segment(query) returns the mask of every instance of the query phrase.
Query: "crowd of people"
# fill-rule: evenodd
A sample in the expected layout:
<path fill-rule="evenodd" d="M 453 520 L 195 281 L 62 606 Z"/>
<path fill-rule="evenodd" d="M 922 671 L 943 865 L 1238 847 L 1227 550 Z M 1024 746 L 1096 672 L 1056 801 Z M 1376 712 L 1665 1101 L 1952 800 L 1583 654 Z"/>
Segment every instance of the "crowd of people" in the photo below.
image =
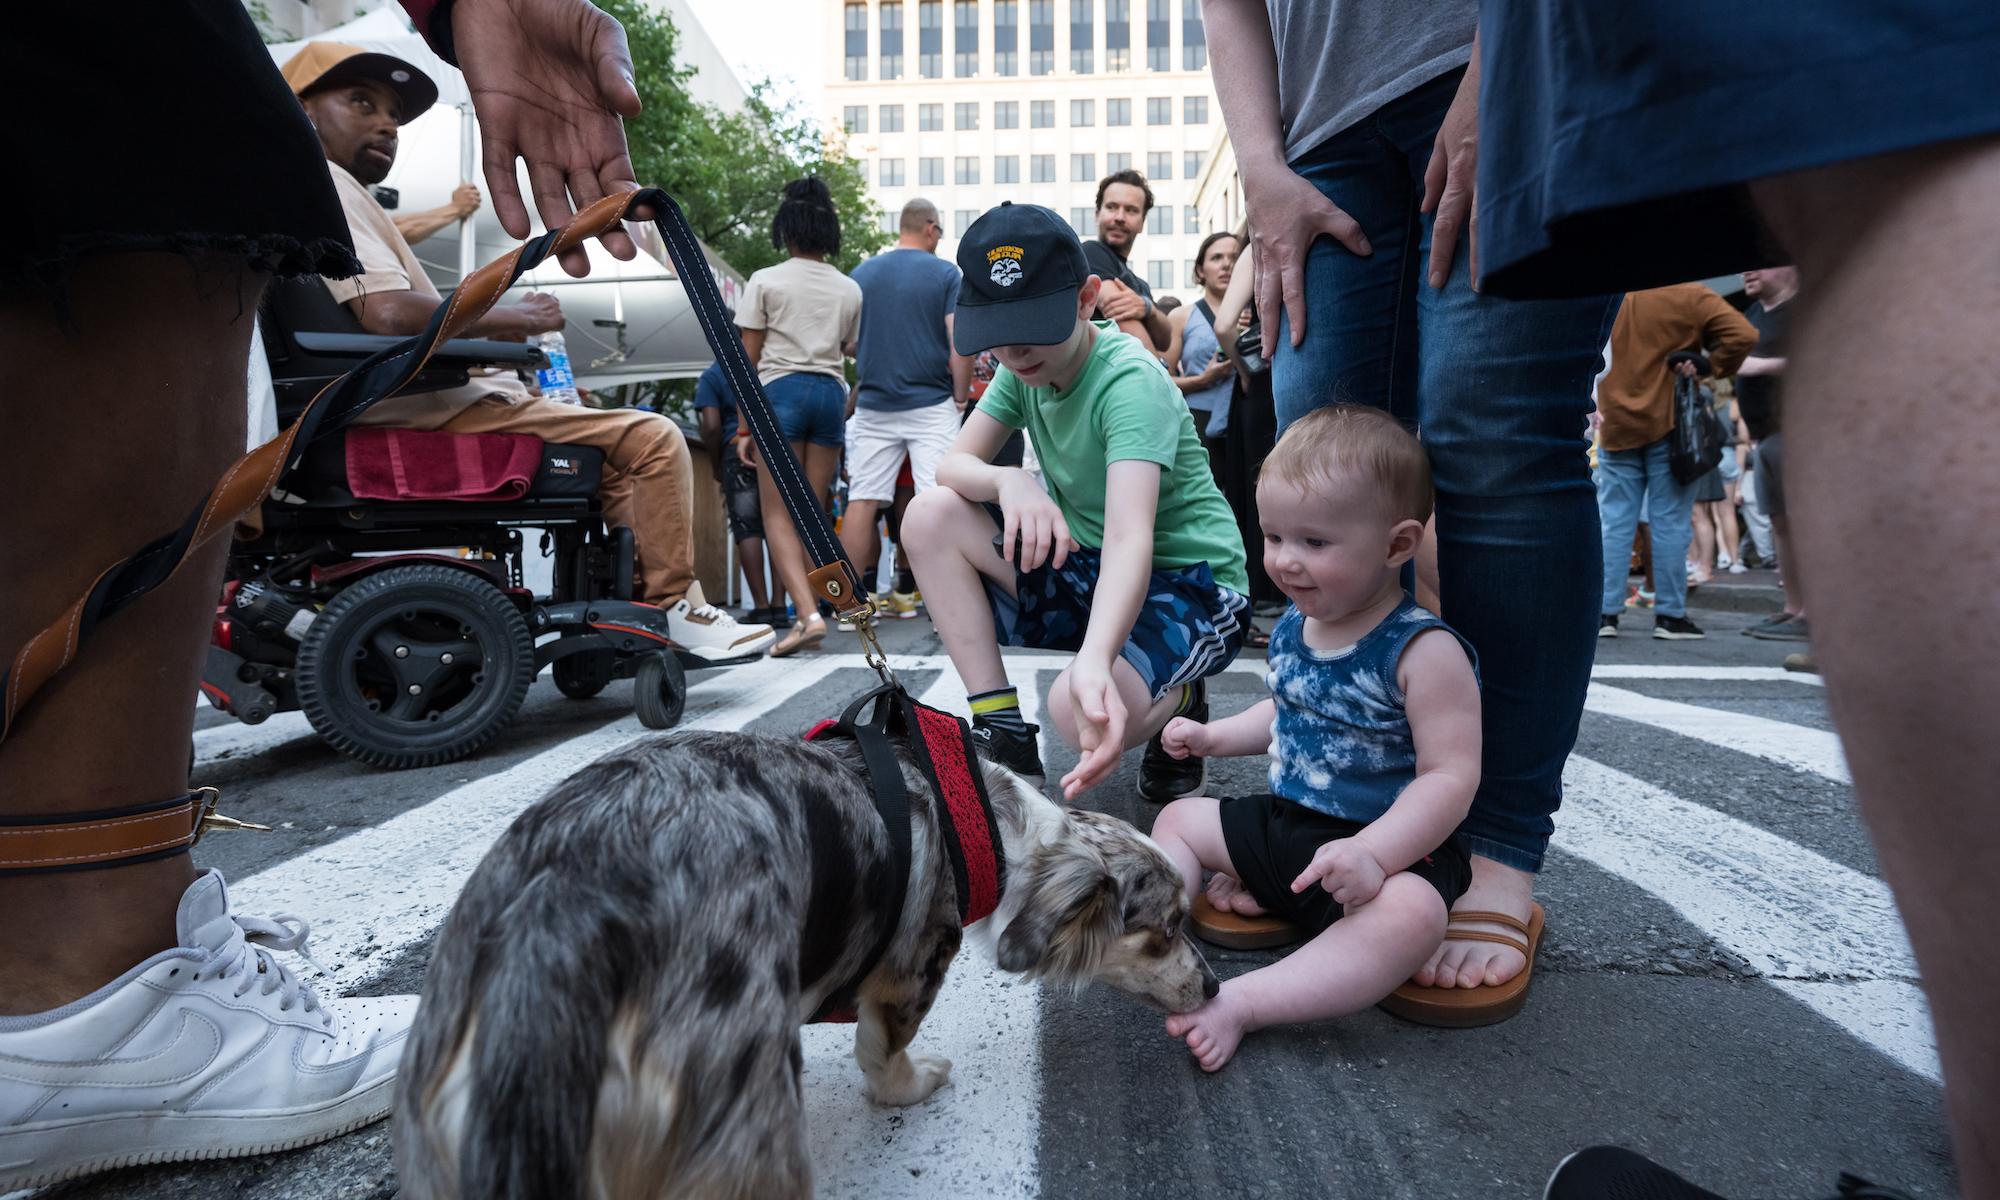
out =
<path fill-rule="evenodd" d="M 1078 761 L 1059 783 L 1075 801 L 1142 745 L 1141 794 L 1164 805 L 1154 827 L 1211 934 L 1303 939 L 1304 945 L 1168 1022 L 1205 1069 L 1220 1068 L 1248 1030 L 1382 1005 L 1418 1021 L 1472 1026 L 1519 1010 L 1547 916 L 1535 897 L 1597 644 L 1624 612 L 1632 530 L 1648 516 L 1656 637 L 1695 638 L 1684 590 L 1730 557 L 1729 482 L 1662 478 L 1675 380 L 1734 379 L 1739 495 L 1758 555 L 1782 567 L 1786 607 L 1760 628 L 1806 637 L 1805 579 L 1815 582 L 1812 630 L 1861 804 L 1929 989 L 1964 1194 L 2000 1197 L 2000 1038 L 1984 1007 L 2000 980 L 1981 913 L 1997 855 L 1992 624 L 1963 606 L 1991 594 L 1990 523 L 2000 495 L 1985 459 L 2000 280 L 1976 248 L 2000 186 L 2000 100 L 1988 64 L 2000 13 L 1919 0 L 1893 15 L 1853 6 L 1810 21 L 1757 6 L 1454 1 L 1384 21 L 1372 6 L 1322 0 L 1207 0 L 1213 69 L 1249 209 L 1248 229 L 1202 248 L 1199 303 L 1167 311 L 1127 263 L 1152 198 L 1141 176 L 1106 178 L 1090 243 L 1045 208 L 1004 203 L 974 222 L 951 265 L 935 261 L 936 211 L 905 209 L 896 248 L 850 279 L 831 266 L 840 223 L 816 180 L 788 186 L 772 235 L 788 258 L 750 278 L 735 320 L 791 448 L 823 498 L 847 460 L 850 552 L 866 560 L 910 462 L 900 550 L 972 703 L 974 735 L 996 762 L 1042 776 L 1039 743 L 1001 666 L 1008 643 L 1070 654 L 1044 709 Z M 241 448 L 249 316 L 268 276 L 321 275 L 368 329 L 407 334 L 439 301 L 362 184 L 393 162 L 395 129 L 425 102 L 405 63 L 333 51 L 277 76 L 244 13 L 185 2 L 134 9 L 129 36 L 83 47 L 61 13 L 25 14 L 9 82 L 29 109 L 45 79 L 108 78 L 126 106 L 38 105 L 7 145 L 57 178 L 82 177 L 109 147 L 154 187 L 146 207 L 110 189 L 18 191 L 4 201 L 20 236 L 0 252 L 0 355 L 28 362 L 59 346 L 95 422 L 60 421 L 14 388 L 0 410 L 11 478 L 39 507 L 0 547 L 8 666 L 0 806 L 12 834 L 114 849 L 94 865 L 0 857 L 2 1099 L 10 1161 L 212 1157 L 269 1147 L 268 1115 L 301 1145 L 379 1115 L 415 999 L 323 1000 L 271 954 L 303 945 L 303 928 L 231 913 L 221 876 L 129 833 L 134 808 L 187 795 L 188 710 L 222 563 L 219 541 L 84 641 L 43 629 L 161 514 L 188 512 Z M 583 0 L 403 1 L 441 55 L 461 61 L 480 117 L 495 210 L 513 236 L 529 232 L 513 164 L 527 158 L 545 223 L 634 181 L 620 121 L 639 106 L 621 29 Z M 413 396 L 403 419 L 447 429 L 540 429 L 607 450 L 606 504 L 637 532 L 644 595 L 690 646 L 797 654 L 825 641 L 795 528 L 719 399 L 714 455 L 739 541 L 760 536 L 775 574 L 760 616 L 791 600 L 785 635 L 709 605 L 691 576 L 687 445 L 673 425 L 642 412 L 553 411 L 486 381 L 469 397 Z M 212 1085 L 158 1100 L 128 1073 L 138 1009 L 228 1024 Z M 1204 683 L 1245 647 L 1263 586 L 1290 602 L 1271 632 L 1270 700 L 1211 722 Z M 1585 1156 L 1550 1184 L 1558 1200 L 1657 1190 L 1667 1173 L 1634 1157 Z M 1205 798 L 1203 758 L 1277 747 L 1265 794 Z M 162 131 L 198 127 L 244 159 L 219 187 Z M 1889 544 L 1937 573 L 1921 593 L 1852 557 Z M 485 332 L 523 337 L 559 322 L 546 302 L 495 308 Z M 1746 316 L 1684 281 L 1752 267 Z M 68 670 L 20 704 L 17 672 L 53 643 Z M 1907 450 L 1911 428 L 1945 449 L 1948 470 Z M 86 1155 L 73 1145 L 78 1120 L 103 1133 Z M 1598 412 L 1596 478 L 1582 435 Z M 49 1118 L 59 1093 L 88 1111 Z"/>

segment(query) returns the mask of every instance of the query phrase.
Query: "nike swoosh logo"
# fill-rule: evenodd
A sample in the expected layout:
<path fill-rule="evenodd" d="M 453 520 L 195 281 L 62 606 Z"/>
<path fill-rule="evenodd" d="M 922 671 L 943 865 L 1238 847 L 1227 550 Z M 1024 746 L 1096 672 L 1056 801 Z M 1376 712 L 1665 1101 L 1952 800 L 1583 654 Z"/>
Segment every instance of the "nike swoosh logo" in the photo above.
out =
<path fill-rule="evenodd" d="M 164 1048 L 143 1056 L 82 1062 L 49 1060 L 0 1053 L 0 1078 L 51 1087 L 82 1087 L 105 1088 L 162 1086 L 182 1082 L 197 1076 L 214 1062 L 224 1044 L 221 1031 L 211 1020 L 191 1011 L 183 1011 L 174 1039 Z"/>

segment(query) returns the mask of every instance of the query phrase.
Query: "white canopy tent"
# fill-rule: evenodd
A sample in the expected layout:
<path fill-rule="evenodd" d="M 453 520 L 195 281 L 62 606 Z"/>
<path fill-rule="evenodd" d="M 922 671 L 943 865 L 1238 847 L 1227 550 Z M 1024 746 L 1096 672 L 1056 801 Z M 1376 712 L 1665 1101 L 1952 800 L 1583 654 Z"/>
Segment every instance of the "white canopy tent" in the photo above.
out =
<path fill-rule="evenodd" d="M 564 336 L 578 383 L 593 388 L 696 375 L 714 360 L 678 278 L 652 226 L 627 225 L 642 250 L 634 262 L 619 262 L 594 241 L 588 244 L 592 273 L 584 280 L 573 280 L 551 261 L 525 275 L 515 291 L 546 291 L 559 299 L 568 321 Z M 468 180 L 488 192 L 478 167 L 477 134 L 463 75 L 437 57 L 392 4 L 312 39 L 342 42 L 397 56 L 420 68 L 438 84 L 439 101 L 431 110 L 402 128 L 396 164 L 382 184 L 399 192 L 398 212 L 441 207 L 459 183 Z M 514 244 L 494 217 L 489 197 L 472 221 L 445 229 L 413 247 L 441 292 L 451 290 L 469 258 L 473 267 L 499 256 Z M 742 279 L 711 253 L 707 259 L 727 302 L 732 305 Z M 282 65 L 304 42 L 270 45 L 274 60 Z M 531 197 L 524 166 L 518 176 L 524 197 Z M 463 244 L 461 231 L 470 225 L 470 246 Z M 621 350 L 620 330 L 609 322 L 624 322 Z"/>

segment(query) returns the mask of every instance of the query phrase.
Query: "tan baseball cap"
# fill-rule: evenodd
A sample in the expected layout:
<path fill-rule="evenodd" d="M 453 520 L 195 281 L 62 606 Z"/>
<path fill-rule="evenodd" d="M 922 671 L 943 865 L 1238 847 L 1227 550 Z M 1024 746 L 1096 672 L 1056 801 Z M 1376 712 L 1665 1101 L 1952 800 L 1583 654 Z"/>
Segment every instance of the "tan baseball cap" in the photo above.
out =
<path fill-rule="evenodd" d="M 396 92 L 403 106 L 399 124 L 407 124 L 432 106 L 439 96 L 436 84 L 414 65 L 394 56 L 332 41 L 315 41 L 305 44 L 280 70 L 295 94 L 301 97 L 315 88 L 358 78 L 379 80 Z"/>

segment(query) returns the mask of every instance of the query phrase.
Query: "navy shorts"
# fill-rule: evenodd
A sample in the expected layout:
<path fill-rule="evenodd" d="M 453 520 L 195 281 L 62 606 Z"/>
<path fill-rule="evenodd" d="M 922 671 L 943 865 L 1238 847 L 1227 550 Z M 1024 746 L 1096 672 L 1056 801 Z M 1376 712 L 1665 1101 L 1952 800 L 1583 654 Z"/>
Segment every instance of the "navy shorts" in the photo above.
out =
<path fill-rule="evenodd" d="M 1296 895 L 1290 885 L 1310 863 L 1320 847 L 1330 841 L 1351 837 L 1366 827 L 1364 823 L 1328 815 L 1267 793 L 1220 800 L 1219 816 L 1226 851 L 1237 878 L 1264 909 L 1316 934 L 1343 916 L 1342 906 L 1321 886 L 1315 885 Z M 1470 880 L 1470 857 L 1464 837 L 1456 834 L 1407 870 L 1434 885 L 1448 909 L 1467 890 Z"/>
<path fill-rule="evenodd" d="M 1156 569 L 1151 575 L 1146 598 L 1120 656 L 1136 669 L 1155 701 L 1173 688 L 1221 672 L 1239 653 L 1247 635 L 1248 601 L 1243 595 L 1216 583 L 1206 562 L 1186 567 Z M 1014 596 L 988 578 L 986 588 L 1000 644 L 1073 652 L 1082 646 L 1101 562 L 1100 550 L 1080 549 L 1069 554 L 1059 570 L 1046 563 L 1032 571 L 1017 571 Z"/>
<path fill-rule="evenodd" d="M 780 376 L 764 384 L 764 390 L 785 439 L 790 442 L 839 447 L 844 445 L 846 386 L 831 375 L 801 372 Z"/>
<path fill-rule="evenodd" d="M 1484 291 L 1503 296 L 1589 295 L 1640 289 L 1790 261 L 1760 227 L 1747 185 L 1761 178 L 2000 131 L 2000 4 L 1945 0 L 1819 0 L 1806 6 L 1719 0 L 1482 0 L 1480 22 L 1482 68 L 1478 177 L 1479 233 Z"/>
<path fill-rule="evenodd" d="M 764 537 L 758 479 L 756 473 L 742 463 L 733 439 L 724 446 L 720 484 L 724 496 L 726 513 L 732 540 L 739 543 L 745 540 Z"/>

